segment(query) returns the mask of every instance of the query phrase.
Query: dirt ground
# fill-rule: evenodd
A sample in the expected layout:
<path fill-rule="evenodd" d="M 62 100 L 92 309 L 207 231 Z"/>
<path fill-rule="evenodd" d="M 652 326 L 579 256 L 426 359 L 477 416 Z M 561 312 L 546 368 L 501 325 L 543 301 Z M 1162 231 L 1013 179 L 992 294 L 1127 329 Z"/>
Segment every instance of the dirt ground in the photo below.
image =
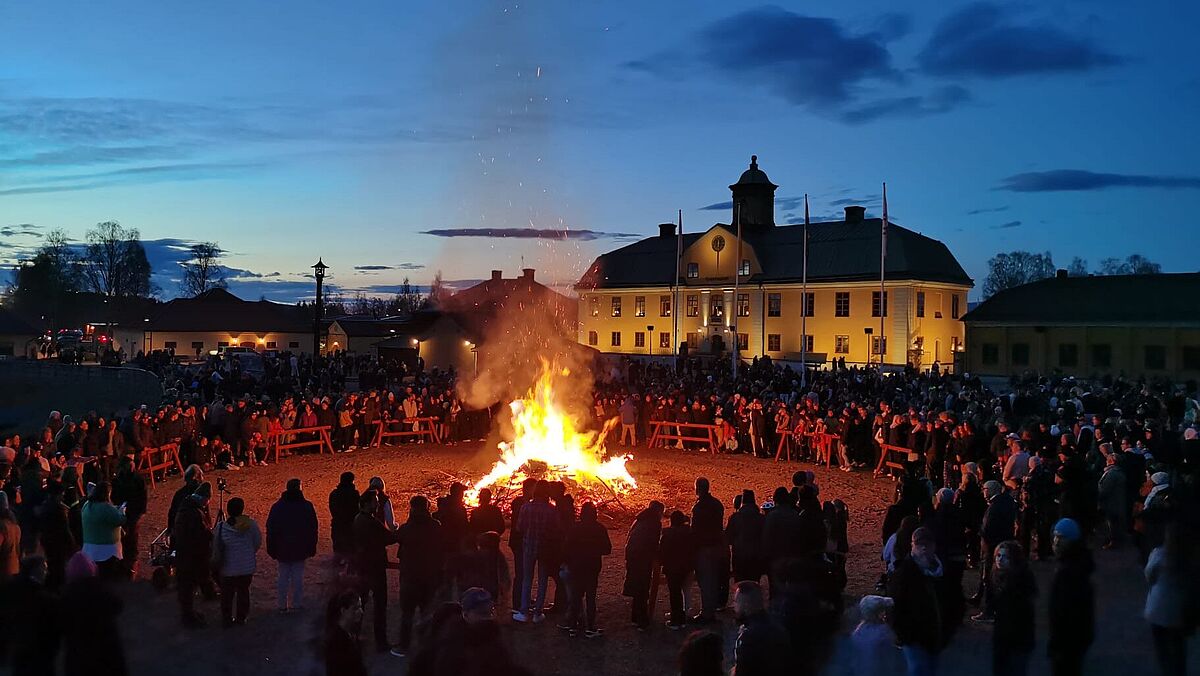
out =
<path fill-rule="evenodd" d="M 306 610 L 282 617 L 274 612 L 275 564 L 262 550 L 253 585 L 251 618 L 245 628 L 219 629 L 215 602 L 198 605 L 209 621 L 209 627 L 191 632 L 181 628 L 174 593 L 158 593 L 144 580 L 122 586 L 126 606 L 121 623 L 133 674 L 153 674 L 167 667 L 197 674 L 322 674 L 314 647 L 320 632 L 320 610 L 331 580 L 327 498 L 343 470 L 354 471 L 361 487 L 374 474 L 384 479 L 402 520 L 407 512 L 404 503 L 412 493 L 440 494 L 454 477 L 481 477 L 496 457 L 480 444 L 451 447 L 420 445 L 374 449 L 336 456 L 297 456 L 266 468 L 214 473 L 227 478 L 231 495 L 245 499 L 248 513 L 264 526 L 267 513 L 288 478 L 301 477 L 306 496 L 316 504 L 321 530 L 319 553 L 306 570 Z M 599 601 L 599 624 L 606 630 L 603 639 L 567 638 L 550 621 L 541 625 L 513 625 L 507 619 L 507 598 L 498 614 L 518 658 L 537 674 L 588 675 L 674 674 L 676 654 L 686 632 L 672 632 L 659 625 L 643 635 L 629 626 L 627 601 L 619 594 L 623 573 L 622 553 L 632 513 L 651 499 L 661 499 L 669 508 L 690 508 L 693 478 L 702 474 L 711 480 L 713 493 L 728 505 L 742 488 L 753 488 L 759 496 L 768 496 L 775 486 L 788 484 L 794 469 L 814 469 L 824 499 L 839 497 L 849 505 L 850 513 L 849 602 L 871 589 L 878 574 L 878 534 L 883 513 L 892 496 L 891 483 L 859 473 L 847 474 L 806 465 L 777 463 L 745 457 L 642 448 L 629 468 L 641 485 L 624 503 L 628 509 L 610 509 L 603 519 L 613 540 L 614 554 L 606 560 Z M 1131 552 L 1100 552 L 1097 578 L 1099 638 L 1090 658 L 1088 673 L 1115 674 L 1148 667 L 1152 654 L 1149 629 L 1140 615 L 1145 586 Z M 944 670 L 982 673 L 990 668 L 990 630 L 968 623 L 944 657 Z M 154 490 L 141 530 L 144 548 L 163 525 L 171 495 L 180 482 L 174 478 Z M 369 609 L 363 635 L 371 674 L 402 674 L 404 660 L 371 652 Z M 736 629 L 728 613 L 714 629 L 723 632 L 731 648 Z M 827 672 L 845 673 L 847 659 L 840 647 Z M 1034 563 L 1043 592 L 1049 584 L 1050 563 Z M 1033 661 L 1033 674 L 1049 673 L 1040 651 Z M 394 639 L 399 620 L 393 608 L 388 631 Z"/>

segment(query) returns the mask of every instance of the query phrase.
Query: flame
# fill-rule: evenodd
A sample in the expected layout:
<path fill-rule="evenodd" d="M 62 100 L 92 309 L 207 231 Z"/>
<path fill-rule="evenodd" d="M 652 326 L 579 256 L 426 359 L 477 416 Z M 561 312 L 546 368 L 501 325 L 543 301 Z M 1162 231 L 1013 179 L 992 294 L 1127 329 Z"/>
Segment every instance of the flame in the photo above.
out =
<path fill-rule="evenodd" d="M 553 368 L 543 359 L 542 372 L 534 386 L 525 397 L 510 403 L 514 436 L 512 441 L 503 441 L 498 444 L 501 456 L 489 473 L 469 488 L 465 499 L 471 504 L 477 504 L 479 490 L 486 487 L 518 488 L 525 479 L 531 476 L 550 481 L 569 479 L 587 490 L 607 489 L 618 495 L 626 494 L 637 487 L 636 481 L 625 467 L 632 455 L 607 457 L 604 439 L 618 420 L 608 420 L 600 432 L 590 432 L 582 429 L 557 400 L 553 383 L 555 372 L 567 377 L 569 370 Z"/>

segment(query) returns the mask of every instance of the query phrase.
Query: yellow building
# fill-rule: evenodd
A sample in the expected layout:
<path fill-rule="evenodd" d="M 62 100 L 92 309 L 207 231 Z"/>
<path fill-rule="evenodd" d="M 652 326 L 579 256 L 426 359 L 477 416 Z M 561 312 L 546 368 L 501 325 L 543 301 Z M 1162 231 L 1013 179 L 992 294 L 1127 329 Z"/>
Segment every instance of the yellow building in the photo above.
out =
<path fill-rule="evenodd" d="M 1200 378 L 1200 273 L 1073 277 L 1060 270 L 1056 277 L 999 292 L 964 316 L 967 332 L 965 367 L 975 375 L 1019 375 L 1026 372 L 1048 373 L 1055 371 L 1081 377 L 1112 375 L 1167 377 L 1177 381 Z"/>
<path fill-rule="evenodd" d="M 703 233 L 678 235 L 673 224 L 661 224 L 659 234 L 600 256 L 579 281 L 579 341 L 607 353 L 643 355 L 728 353 L 735 333 L 741 357 L 768 355 L 776 360 L 799 361 L 804 339 L 810 363 L 843 358 L 849 363 L 882 362 L 889 365 L 950 366 L 965 337 L 961 316 L 967 309 L 967 293 L 974 284 L 944 244 L 893 223 L 889 223 L 881 314 L 880 254 L 883 221 L 866 218 L 863 206 L 846 207 L 843 221 L 777 226 L 774 221 L 774 186 L 752 157 L 751 166 L 730 189 L 741 216 L 742 238 L 739 243 L 736 225 L 717 223 Z M 803 299 L 805 230 L 808 238 L 807 302 Z"/>

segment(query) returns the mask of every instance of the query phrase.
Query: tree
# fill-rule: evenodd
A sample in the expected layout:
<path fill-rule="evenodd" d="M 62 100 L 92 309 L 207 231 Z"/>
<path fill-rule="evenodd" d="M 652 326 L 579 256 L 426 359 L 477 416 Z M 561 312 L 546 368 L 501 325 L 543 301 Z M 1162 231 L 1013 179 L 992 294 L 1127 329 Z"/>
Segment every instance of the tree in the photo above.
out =
<path fill-rule="evenodd" d="M 985 280 L 983 289 L 985 298 L 1007 289 L 1054 276 L 1055 268 L 1050 252 L 1039 254 L 1022 251 L 997 254 L 988 261 L 989 272 Z"/>
<path fill-rule="evenodd" d="M 389 310 L 395 314 L 408 314 L 427 307 L 429 296 L 420 293 L 419 289 L 411 284 L 409 278 L 405 277 L 402 282 L 400 288 L 389 305 Z"/>
<path fill-rule="evenodd" d="M 1086 277 L 1089 273 L 1086 259 L 1076 256 L 1072 260 L 1067 269 L 1069 276 L 1076 277 Z"/>
<path fill-rule="evenodd" d="M 24 261 L 16 268 L 10 296 L 15 307 L 25 311 L 54 315 L 68 297 L 80 290 L 80 278 L 77 260 L 69 245 L 65 233 L 60 230 L 53 230 L 47 233 L 43 244 L 29 261 Z"/>
<path fill-rule="evenodd" d="M 224 274 L 224 270 L 220 264 L 220 258 L 223 252 L 215 242 L 194 243 L 190 249 L 190 258 L 182 264 L 183 270 L 183 277 L 180 285 L 183 296 L 194 297 L 212 289 L 227 288 L 227 284 Z"/>
<path fill-rule="evenodd" d="M 114 220 L 100 223 L 86 234 L 87 243 L 84 254 L 80 260 L 80 269 L 84 281 L 89 290 L 108 298 L 147 297 L 151 296 L 150 265 L 136 229 L 126 229 Z"/>
<path fill-rule="evenodd" d="M 430 287 L 430 291 L 426 301 L 427 306 L 433 308 L 441 308 L 452 293 L 443 283 L 441 270 L 437 271 Z"/>
<path fill-rule="evenodd" d="M 1101 261 L 1098 273 L 1104 275 L 1154 274 L 1161 274 L 1161 265 L 1153 262 L 1139 254 L 1132 254 L 1123 261 L 1116 258 L 1107 258 Z"/>

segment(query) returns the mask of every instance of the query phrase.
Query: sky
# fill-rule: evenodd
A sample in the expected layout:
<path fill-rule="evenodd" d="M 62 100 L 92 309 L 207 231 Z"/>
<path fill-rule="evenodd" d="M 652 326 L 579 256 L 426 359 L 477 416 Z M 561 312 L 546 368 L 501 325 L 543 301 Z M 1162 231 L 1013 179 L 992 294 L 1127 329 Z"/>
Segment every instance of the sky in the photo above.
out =
<path fill-rule="evenodd" d="M 390 293 L 405 278 L 426 286 L 438 272 L 455 285 L 533 266 L 542 281 L 569 286 L 599 254 L 653 233 L 682 209 L 685 232 L 728 221 L 728 190 L 754 154 L 778 188 L 777 222 L 802 220 L 797 198 L 809 193 L 814 220 L 840 218 L 842 206 L 856 202 L 878 216 L 882 183 L 886 180 L 891 220 L 945 242 L 981 288 L 988 258 L 1003 250 L 1051 251 L 1058 265 L 1141 253 L 1173 272 L 1200 270 L 1188 230 L 1200 208 L 1199 69 L 1192 44 L 1200 24 L 1200 4 L 1172 0 L 1015 3 L 824 1 L 785 3 L 588 1 L 401 3 L 391 1 L 194 2 L 0 3 L 0 263 L 10 269 L 55 228 L 78 240 L 98 221 L 114 220 L 141 233 L 164 299 L 178 294 L 179 263 L 191 241 L 214 241 L 224 250 L 232 290 L 244 297 L 292 300 L 312 294 L 310 267 L 319 257 L 330 266 L 328 281 L 347 292 Z"/>

